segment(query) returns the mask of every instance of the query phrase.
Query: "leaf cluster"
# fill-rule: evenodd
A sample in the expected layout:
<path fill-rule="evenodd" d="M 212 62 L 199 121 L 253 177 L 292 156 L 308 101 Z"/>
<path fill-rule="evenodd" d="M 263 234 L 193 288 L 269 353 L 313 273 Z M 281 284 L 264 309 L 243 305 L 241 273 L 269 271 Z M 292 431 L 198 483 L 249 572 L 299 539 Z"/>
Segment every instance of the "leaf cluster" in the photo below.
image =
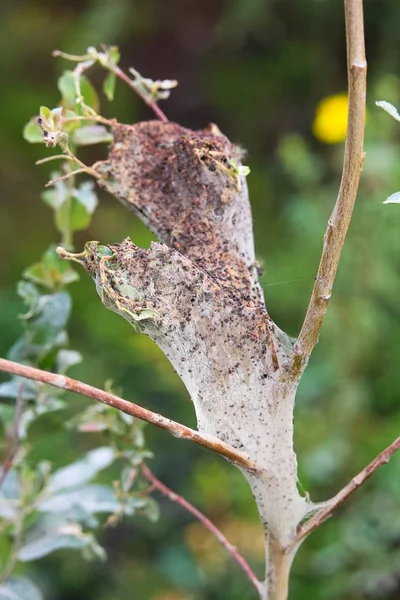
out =
<path fill-rule="evenodd" d="M 90 439 L 90 450 L 76 455 L 70 463 L 57 469 L 51 459 L 43 461 L 36 458 L 31 433 L 37 426 L 40 431 L 45 416 L 50 413 L 66 415 L 69 409 L 67 393 L 47 385 L 15 377 L 0 384 L 0 440 L 2 448 L 2 463 L 0 469 L 0 507 L 1 531 L 7 543 L 1 548 L 0 598 L 39 600 L 43 597 L 36 585 L 27 576 L 21 576 L 22 564 L 36 560 L 62 548 L 76 548 L 85 559 L 105 560 L 105 551 L 94 536 L 107 514 L 106 524 L 114 526 L 124 515 L 132 516 L 138 513 L 153 520 L 158 518 L 158 506 L 148 494 L 148 486 L 140 472 L 141 462 L 152 455 L 146 449 L 142 423 L 107 406 L 93 404 L 79 411 L 67 420 L 61 418 L 64 437 L 84 435 Z M 111 142 L 111 135 L 103 125 L 95 122 L 99 105 L 98 96 L 88 80 L 80 75 L 78 86 L 73 71 L 67 71 L 59 78 L 58 87 L 61 93 L 61 105 L 54 109 L 41 106 L 40 113 L 25 126 L 24 137 L 32 143 L 43 142 L 50 147 L 58 144 L 63 151 L 60 171 L 52 173 L 54 181 L 43 194 L 43 200 L 54 212 L 55 225 L 65 246 L 72 248 L 74 232 L 88 227 L 98 202 L 93 182 L 89 180 L 77 183 L 74 166 L 82 164 L 74 154 L 80 146 L 100 142 Z M 51 246 L 38 261 L 25 269 L 16 290 L 26 305 L 26 311 L 20 318 L 23 329 L 21 336 L 10 348 L 8 358 L 15 361 L 48 370 L 63 376 L 83 359 L 80 353 L 70 348 L 67 327 L 72 304 L 68 286 L 79 278 L 69 263 L 59 260 L 55 246 Z M 104 84 L 105 93 L 111 99 L 115 82 L 110 72 Z M 97 480 L 104 470 L 108 470 L 106 481 L 113 479 L 112 483 L 101 483 Z M 108 59 L 117 62 L 118 57 L 115 49 L 108 52 Z"/>

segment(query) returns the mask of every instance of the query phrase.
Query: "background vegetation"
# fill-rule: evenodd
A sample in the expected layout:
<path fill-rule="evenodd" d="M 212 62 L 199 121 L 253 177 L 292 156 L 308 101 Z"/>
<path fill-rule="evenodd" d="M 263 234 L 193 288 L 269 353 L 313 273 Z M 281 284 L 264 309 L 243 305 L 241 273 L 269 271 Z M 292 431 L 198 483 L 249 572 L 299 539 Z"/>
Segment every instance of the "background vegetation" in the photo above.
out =
<path fill-rule="evenodd" d="M 312 124 L 320 100 L 346 90 L 344 30 L 342 4 L 320 0 L 220 0 L 64 1 L 24 0 L 1 3 L 0 36 L 1 124 L 0 147 L 1 198 L 0 207 L 0 355 L 4 356 L 22 330 L 17 315 L 25 310 L 14 288 L 22 270 L 41 256 L 50 243 L 58 241 L 50 211 L 39 198 L 51 169 L 33 164 L 47 153 L 44 146 L 31 146 L 22 139 L 22 126 L 42 105 L 55 106 L 59 96 L 55 82 L 67 63 L 49 56 L 53 48 L 81 54 L 88 45 L 119 44 L 122 67 L 134 66 L 147 77 L 179 79 L 179 86 L 162 106 L 169 118 L 194 129 L 215 121 L 228 137 L 247 149 L 257 254 L 265 269 L 262 281 L 272 318 L 293 336 L 299 331 L 317 267 L 323 234 L 337 191 L 344 144 L 329 142 L 329 123 L 340 130 L 340 106 L 326 111 L 327 136 Z M 301 386 L 297 403 L 296 444 L 299 458 L 301 483 L 314 500 L 326 499 L 398 435 L 400 420 L 398 357 L 400 353 L 399 212 L 397 205 L 382 206 L 383 199 L 400 188 L 399 126 L 373 104 L 382 98 L 400 106 L 400 5 L 397 0 L 365 0 L 365 12 L 369 86 L 365 165 L 356 209 L 323 332 Z M 25 568 L 51 600 L 129 600 L 133 598 L 154 600 L 253 599 L 251 585 L 215 540 L 176 505 L 161 499 L 161 517 L 158 524 L 136 518 L 103 531 L 101 537 L 109 556 L 107 565 L 84 562 L 79 554 L 65 549 Z M 306 542 L 295 560 L 290 598 L 319 600 L 381 598 L 389 600 L 400 596 L 400 454 L 359 491 L 349 503 Z M 69 374 L 100 387 L 111 377 L 126 397 L 194 427 L 195 419 L 187 394 L 165 357 L 148 339 L 133 332 L 127 322 L 103 308 L 88 277 L 70 286 L 74 304 L 70 332 L 71 343 L 86 359 Z M 161 479 L 204 511 L 243 552 L 259 573 L 263 560 L 262 532 L 247 483 L 224 460 L 148 426 L 145 431 L 148 445 L 154 452 L 153 469 Z M 63 432 L 62 421 L 69 418 L 69 409 L 43 418 L 29 435 L 37 455 L 62 466 L 92 446 L 90 436 Z M 101 202 L 90 229 L 77 237 L 78 250 L 88 238 L 111 244 L 128 235 L 139 245 L 148 246 L 151 235 L 116 200 L 100 192 Z M 118 82 L 115 103 L 102 102 L 102 113 L 130 123 L 153 116 L 134 94 Z M 85 151 L 86 163 L 101 158 L 104 148 Z M 71 407 L 84 406 L 85 400 L 70 396 Z M 8 549 L 2 541 L 0 555 Z"/>

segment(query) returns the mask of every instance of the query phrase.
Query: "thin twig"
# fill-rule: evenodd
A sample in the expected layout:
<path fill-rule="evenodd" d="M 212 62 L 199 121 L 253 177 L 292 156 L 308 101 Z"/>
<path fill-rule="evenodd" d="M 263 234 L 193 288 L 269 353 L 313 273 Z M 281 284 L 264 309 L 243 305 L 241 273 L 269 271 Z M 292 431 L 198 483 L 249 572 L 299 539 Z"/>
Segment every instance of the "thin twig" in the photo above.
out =
<path fill-rule="evenodd" d="M 92 121 L 104 124 L 105 125 L 111 127 L 115 126 L 117 122 L 116 118 L 108 119 L 99 115 L 88 115 L 84 116 L 76 115 L 78 116 L 63 117 L 63 123 L 78 121 Z"/>
<path fill-rule="evenodd" d="M 80 105 L 85 113 L 93 116 L 97 116 L 96 111 L 89 106 L 85 104 L 83 95 L 81 89 L 81 78 L 84 72 L 89 69 L 93 66 L 95 61 L 93 59 L 89 59 L 86 61 L 80 62 L 75 68 L 73 72 L 74 76 L 75 91 L 76 97 L 76 103 Z"/>
<path fill-rule="evenodd" d="M 65 180 L 76 174 L 85 172 L 91 175 L 97 179 L 99 176 L 95 169 L 86 165 L 67 148 L 66 148 L 64 154 L 59 154 L 50 156 L 36 161 L 36 164 L 43 164 L 55 160 L 68 160 L 77 164 L 81 168 L 70 171 L 66 174 L 62 176 L 56 177 L 55 179 L 48 181 L 45 187 L 48 187 L 53 185 L 59 181 Z"/>
<path fill-rule="evenodd" d="M 36 165 L 40 165 L 54 160 L 65 160 L 76 161 L 75 157 L 72 157 L 65 154 L 56 154 L 58 155 L 53 155 L 40 159 L 35 162 Z"/>
<path fill-rule="evenodd" d="M 364 156 L 363 149 L 365 114 L 366 84 L 366 75 L 367 67 L 365 58 L 363 16 L 362 0 L 345 0 L 345 11 L 348 75 L 349 100 L 347 133 L 342 178 L 337 200 L 324 237 L 324 244 L 317 275 L 305 319 L 291 358 L 291 375 L 295 378 L 299 377 L 305 368 L 311 353 L 317 341 L 330 298 L 345 238 L 351 218 L 356 197 Z"/>
<path fill-rule="evenodd" d="M 65 150 L 65 155 L 70 159 L 75 161 L 81 168 L 81 169 L 85 170 L 89 173 L 96 177 L 98 176 L 96 172 L 90 167 L 86 165 L 77 157 L 75 155 L 67 146 Z"/>
<path fill-rule="evenodd" d="M 210 449 L 249 471 L 259 474 L 264 477 L 268 477 L 261 468 L 249 459 L 246 455 L 218 439 L 212 436 L 198 432 L 188 427 L 112 394 L 63 375 L 55 374 L 15 362 L 0 358 L 0 371 L 48 384 L 64 390 L 71 391 L 90 398 L 117 409 L 134 417 L 152 424 L 169 432 L 176 437 L 189 440 L 199 445 Z"/>
<path fill-rule="evenodd" d="M 388 462 L 395 452 L 400 449 L 400 436 L 395 441 L 384 450 L 356 476 L 341 490 L 331 500 L 327 502 L 325 506 L 316 513 L 305 523 L 298 530 L 297 535 L 292 545 L 296 546 L 315 529 L 321 525 L 326 519 L 330 517 L 335 510 L 356 490 L 378 469 Z"/>
<path fill-rule="evenodd" d="M 128 76 L 115 64 L 108 68 L 112 72 L 123 81 L 140 96 L 143 101 L 150 107 L 161 121 L 166 122 L 170 122 L 165 114 L 159 107 L 156 102 L 144 93 L 142 91 L 139 87 L 135 85 L 132 79 Z"/>
<path fill-rule="evenodd" d="M 219 529 L 201 512 L 181 496 L 175 493 L 158 479 L 146 465 L 142 463 L 141 467 L 144 477 L 150 482 L 154 488 L 158 489 L 161 493 L 168 497 L 171 501 L 175 502 L 184 508 L 198 519 L 218 540 L 228 551 L 241 567 L 249 579 L 260 594 L 263 588 L 262 584 L 258 579 L 245 559 L 227 539 Z"/>
<path fill-rule="evenodd" d="M 97 178 L 98 177 L 97 173 L 94 172 L 94 170 L 88 167 L 86 167 L 82 168 L 76 169 L 65 174 L 66 175 L 59 176 L 53 179 L 48 181 L 45 185 L 45 187 L 50 187 L 61 181 L 64 181 L 77 174 L 86 173 L 90 173 L 93 177 Z"/>

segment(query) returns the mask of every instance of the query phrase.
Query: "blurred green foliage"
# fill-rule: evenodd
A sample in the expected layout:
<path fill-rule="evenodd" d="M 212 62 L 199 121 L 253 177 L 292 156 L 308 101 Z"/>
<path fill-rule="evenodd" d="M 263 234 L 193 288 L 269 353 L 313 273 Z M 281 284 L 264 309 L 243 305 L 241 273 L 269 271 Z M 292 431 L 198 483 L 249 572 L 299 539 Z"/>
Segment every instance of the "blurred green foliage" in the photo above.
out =
<path fill-rule="evenodd" d="M 246 148 L 257 253 L 266 270 L 262 280 L 271 317 L 293 337 L 298 332 L 315 276 L 325 227 L 337 193 L 344 145 L 324 146 L 311 135 L 314 111 L 321 98 L 346 90 L 345 54 L 342 4 L 323 0 L 167 0 L 93 0 L 75 1 L 21 0 L 1 2 L 0 37 L 1 114 L 0 159 L 1 182 L 0 225 L 2 260 L 0 264 L 0 353 L 3 357 L 22 331 L 17 316 L 24 308 L 14 289 L 23 269 L 40 258 L 49 245 L 57 241 L 51 211 L 39 198 L 50 173 L 47 166 L 34 167 L 34 161 L 48 154 L 43 145 L 30 146 L 22 138 L 22 127 L 43 105 L 56 106 L 59 94 L 55 83 L 67 63 L 49 56 L 55 48 L 78 54 L 102 42 L 121 46 L 121 67 L 132 66 L 155 79 L 176 78 L 180 85 L 162 106 L 170 119 L 195 129 L 213 120 L 231 139 Z M 369 78 L 366 155 L 360 191 L 326 322 L 298 394 L 296 413 L 296 437 L 301 483 L 315 501 L 328 498 L 398 435 L 400 420 L 398 356 L 400 352 L 399 207 L 381 203 L 400 187 L 400 131 L 398 125 L 373 103 L 385 99 L 400 107 L 400 5 L 397 0 L 364 0 Z M 196 522 L 177 506 L 161 500 L 161 520 L 154 525 L 145 519 L 106 529 L 101 537 L 109 557 L 107 564 L 87 564 L 73 551 L 61 550 L 19 572 L 30 576 L 51 600 L 132 600 L 252 599 L 255 594 L 236 565 Z M 293 600 L 376 599 L 393 600 L 400 596 L 400 456 L 396 456 L 331 519 L 305 542 L 294 563 L 290 596 Z M 145 337 L 134 333 L 124 320 L 103 308 L 90 281 L 85 277 L 70 286 L 73 302 L 70 331 L 72 345 L 85 357 L 82 364 L 71 367 L 71 375 L 102 388 L 109 377 L 123 387 L 125 397 L 193 426 L 196 420 L 185 390 L 162 353 Z M 152 467 L 159 477 L 205 512 L 244 553 L 262 578 L 263 551 L 261 529 L 250 492 L 241 474 L 217 457 L 147 426 L 146 439 L 155 456 Z M 83 399 L 69 395 L 67 411 L 45 414 L 30 436 L 37 459 L 50 460 L 59 469 L 91 446 L 85 433 L 62 437 L 62 423 L 75 408 L 89 406 Z M 89 238 L 112 244 L 128 235 L 139 245 L 147 246 L 152 236 L 112 198 L 100 193 L 100 203 L 89 230 L 76 235 L 75 244 L 79 250 Z M 114 102 L 102 101 L 102 114 L 130 123 L 152 115 L 131 91 L 118 82 Z M 83 149 L 87 165 L 105 155 L 104 147 Z M 100 90 L 104 76 L 100 71 L 94 80 Z"/>

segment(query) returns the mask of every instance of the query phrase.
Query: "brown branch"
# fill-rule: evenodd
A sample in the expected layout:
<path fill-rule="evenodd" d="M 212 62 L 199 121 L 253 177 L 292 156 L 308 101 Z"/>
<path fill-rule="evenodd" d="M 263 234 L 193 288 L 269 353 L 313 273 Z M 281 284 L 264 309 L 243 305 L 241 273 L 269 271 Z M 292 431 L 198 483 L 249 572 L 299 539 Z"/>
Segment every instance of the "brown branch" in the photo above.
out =
<path fill-rule="evenodd" d="M 324 237 L 324 244 L 317 275 L 308 308 L 299 337 L 294 348 L 291 364 L 292 375 L 299 377 L 305 368 L 311 353 L 317 341 L 330 298 L 345 238 L 350 222 L 356 197 L 364 156 L 363 149 L 365 114 L 366 84 L 366 75 L 367 67 L 365 58 L 363 16 L 362 0 L 345 0 L 345 11 L 348 75 L 349 100 L 347 133 L 342 177 L 337 200 Z"/>
<path fill-rule="evenodd" d="M 296 546 L 315 529 L 321 525 L 326 519 L 330 517 L 335 510 L 356 490 L 378 469 L 389 461 L 395 452 L 400 449 L 400 436 L 395 441 L 384 450 L 356 476 L 341 490 L 331 500 L 327 502 L 325 506 L 316 513 L 305 523 L 299 528 L 295 539 L 292 546 Z"/>
<path fill-rule="evenodd" d="M 48 384 L 64 390 L 71 391 L 90 398 L 117 409 L 134 417 L 152 424 L 169 432 L 177 438 L 186 439 L 214 451 L 247 470 L 256 473 L 262 474 L 262 469 L 250 460 L 244 454 L 215 437 L 198 432 L 188 427 L 119 397 L 66 376 L 52 373 L 0 358 L 0 371 Z"/>
<path fill-rule="evenodd" d="M 263 590 L 263 586 L 256 576 L 243 556 L 240 555 L 236 548 L 232 545 L 218 528 L 201 512 L 181 496 L 175 493 L 158 479 L 143 462 L 141 466 L 143 476 L 152 484 L 153 488 L 157 489 L 172 501 L 177 503 L 197 518 L 218 540 L 228 551 L 237 562 L 260 594 Z"/>

